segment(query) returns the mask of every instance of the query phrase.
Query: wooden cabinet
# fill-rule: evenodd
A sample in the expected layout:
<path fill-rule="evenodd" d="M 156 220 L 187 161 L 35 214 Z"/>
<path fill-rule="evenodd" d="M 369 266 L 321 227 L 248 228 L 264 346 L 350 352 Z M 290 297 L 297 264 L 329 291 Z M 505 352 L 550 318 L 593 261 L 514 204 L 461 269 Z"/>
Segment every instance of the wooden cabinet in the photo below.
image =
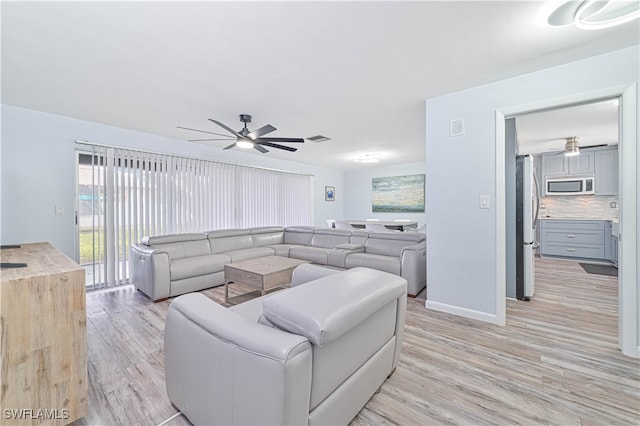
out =
<path fill-rule="evenodd" d="M 612 149 L 599 150 L 594 152 L 595 158 L 595 195 L 618 195 L 618 151 L 616 147 Z"/>
<path fill-rule="evenodd" d="M 541 255 L 566 257 L 571 258 L 596 259 L 602 260 L 606 259 L 605 250 L 605 225 L 608 221 L 598 220 L 552 220 L 546 219 L 540 221 L 541 232 L 540 239 L 540 251 Z"/>
<path fill-rule="evenodd" d="M 76 263 L 47 243 L 23 244 L 20 248 L 2 249 L 0 255 L 3 263 L 26 263 L 28 267 L 2 270 L 0 294 L 0 321 L 2 325 L 0 371 L 2 414 L 0 424 L 6 425 L 68 424 L 86 415 L 88 410 L 87 385 L 87 349 L 85 283 L 85 271 Z"/>

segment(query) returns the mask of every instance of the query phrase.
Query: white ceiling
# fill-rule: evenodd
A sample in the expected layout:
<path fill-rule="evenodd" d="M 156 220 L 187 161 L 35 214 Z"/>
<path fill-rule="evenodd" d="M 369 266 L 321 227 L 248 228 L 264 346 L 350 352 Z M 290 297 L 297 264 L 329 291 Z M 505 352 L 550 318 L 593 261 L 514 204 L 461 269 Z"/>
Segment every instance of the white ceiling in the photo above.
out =
<path fill-rule="evenodd" d="M 593 103 L 523 115 L 516 117 L 517 141 L 519 154 L 533 154 L 551 151 L 562 151 L 568 137 L 576 136 L 581 147 L 596 145 L 616 145 L 619 141 L 619 99 L 613 99 Z"/>
<path fill-rule="evenodd" d="M 384 151 L 388 156 L 380 165 L 425 161 L 425 99 L 640 43 L 638 20 L 620 27 L 598 31 L 585 31 L 571 27 L 553 28 L 542 24 L 550 6 L 542 1 L 343 2 L 2 2 L 2 103 L 185 140 L 201 137 L 198 133 L 175 128 L 179 125 L 215 132 L 222 130 L 206 119 L 214 118 L 239 131 L 238 113 L 253 114 L 252 130 L 268 123 L 279 129 L 269 136 L 292 137 L 329 136 L 332 140 L 321 143 L 306 142 L 295 154 L 274 149 L 265 155 L 251 149 L 246 155 L 263 155 L 347 170 L 365 166 L 351 162 L 354 154 Z M 227 146 L 228 142 L 210 142 L 212 151 Z"/>

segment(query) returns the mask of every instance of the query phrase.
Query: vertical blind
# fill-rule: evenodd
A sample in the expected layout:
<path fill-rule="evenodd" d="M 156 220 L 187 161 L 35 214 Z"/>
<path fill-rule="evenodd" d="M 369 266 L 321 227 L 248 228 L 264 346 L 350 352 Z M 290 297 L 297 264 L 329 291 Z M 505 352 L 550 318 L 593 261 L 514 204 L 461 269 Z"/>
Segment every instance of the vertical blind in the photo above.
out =
<path fill-rule="evenodd" d="M 81 260 L 91 271 L 88 275 L 88 286 L 93 287 L 111 286 L 127 283 L 129 276 L 128 265 L 129 247 L 146 236 L 191 232 L 202 232 L 218 229 L 268 226 L 313 225 L 313 176 L 292 173 L 112 147 L 91 145 L 89 149 L 79 149 L 79 198 L 86 201 L 85 208 L 79 207 L 80 246 Z"/>

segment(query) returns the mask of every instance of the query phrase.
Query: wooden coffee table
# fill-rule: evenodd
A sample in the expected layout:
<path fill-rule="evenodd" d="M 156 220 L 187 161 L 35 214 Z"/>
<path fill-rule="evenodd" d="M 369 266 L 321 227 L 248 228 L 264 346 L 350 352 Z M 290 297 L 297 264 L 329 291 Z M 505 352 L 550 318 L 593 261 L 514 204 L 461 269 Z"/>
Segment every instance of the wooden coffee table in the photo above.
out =
<path fill-rule="evenodd" d="M 225 303 L 229 303 L 228 290 L 229 283 L 239 283 L 253 288 L 260 291 L 262 296 L 269 290 L 291 283 L 292 274 L 293 270 L 299 265 L 312 262 L 308 261 L 278 256 L 268 256 L 225 265 L 224 269 L 225 281 Z"/>

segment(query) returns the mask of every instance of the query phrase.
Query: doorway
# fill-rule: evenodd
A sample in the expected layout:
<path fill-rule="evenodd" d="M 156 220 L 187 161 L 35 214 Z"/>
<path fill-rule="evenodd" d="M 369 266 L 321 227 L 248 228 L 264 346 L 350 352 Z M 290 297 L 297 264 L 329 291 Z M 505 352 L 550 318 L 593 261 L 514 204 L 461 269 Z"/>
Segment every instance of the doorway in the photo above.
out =
<path fill-rule="evenodd" d="M 637 91 L 636 84 L 617 87 L 568 96 L 560 100 L 548 100 L 529 105 L 496 110 L 496 136 L 497 156 L 496 170 L 498 178 L 497 189 L 498 259 L 497 272 L 499 277 L 496 287 L 497 323 L 505 325 L 506 321 L 506 191 L 505 173 L 506 161 L 505 125 L 505 116 L 510 117 L 532 112 L 583 104 L 620 97 L 620 153 L 618 162 L 620 175 L 619 190 L 620 233 L 620 241 L 618 257 L 620 266 L 619 273 L 618 300 L 619 324 L 618 343 L 624 354 L 635 357 L 640 356 L 638 345 L 638 300 L 637 277 L 638 267 L 636 259 L 637 249 L 634 243 L 637 237 L 637 198 L 636 165 L 638 152 L 636 144 L 637 108 Z"/>
<path fill-rule="evenodd" d="M 530 269 L 534 262 L 530 252 L 523 256 L 522 243 L 514 243 L 522 233 L 521 227 L 513 227 L 514 219 L 534 216 L 537 220 L 533 237 L 527 237 L 527 248 L 535 247 L 536 255 L 580 263 L 585 271 L 617 274 L 617 253 L 619 225 L 618 162 L 619 122 L 619 98 L 610 99 L 571 106 L 521 114 L 506 120 L 505 175 L 507 200 L 522 200 L 523 185 L 515 185 L 513 166 L 515 158 L 528 160 L 534 167 L 533 175 L 528 177 L 536 187 L 526 191 L 529 199 L 527 214 L 523 215 L 522 209 L 515 209 L 512 201 L 507 201 L 507 297 L 522 299 L 530 294 L 523 295 L 523 284 L 533 287 L 535 283 L 533 271 L 529 271 L 531 278 L 523 279 L 523 269 Z M 522 224 L 520 220 L 515 220 L 516 225 Z"/>

